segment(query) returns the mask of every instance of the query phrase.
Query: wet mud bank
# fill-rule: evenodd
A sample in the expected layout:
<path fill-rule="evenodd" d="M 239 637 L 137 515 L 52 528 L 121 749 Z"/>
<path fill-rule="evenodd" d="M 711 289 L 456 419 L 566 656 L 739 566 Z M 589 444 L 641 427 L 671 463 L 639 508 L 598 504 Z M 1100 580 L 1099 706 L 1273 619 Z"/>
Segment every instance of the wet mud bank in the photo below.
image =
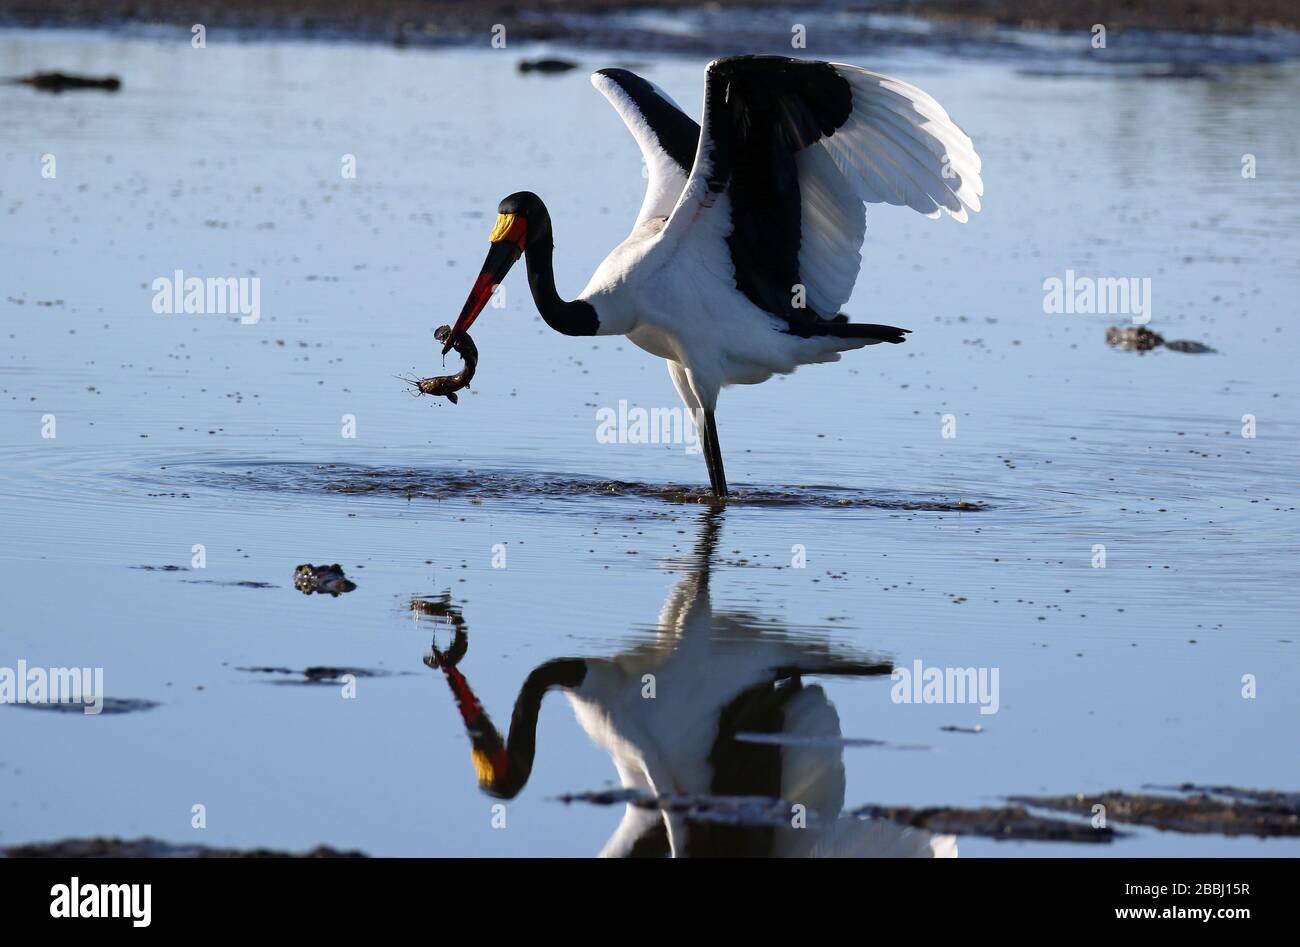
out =
<path fill-rule="evenodd" d="M 384 43 L 401 48 L 486 44 L 499 26 L 505 26 L 508 43 L 554 43 L 574 47 L 708 54 L 790 50 L 793 19 L 807 30 L 809 54 L 874 47 L 919 48 L 984 57 L 1010 53 L 1040 59 L 1049 71 L 1061 60 L 1086 57 L 1094 24 L 1105 25 L 1111 37 L 1102 65 L 1148 61 L 1183 65 L 1169 76 L 1204 79 L 1207 74 L 1187 64 L 1244 64 L 1276 62 L 1300 56 L 1300 8 L 1283 0 L 1246 0 L 1208 5 L 1185 0 L 1153 0 L 1135 4 L 1109 0 L 1076 6 L 1049 2 L 1014 3 L 1007 0 L 940 0 L 919 5 L 898 0 L 814 6 L 792 13 L 789 5 L 769 0 L 701 4 L 684 0 L 535 0 L 525 4 L 472 0 L 380 0 L 371 4 L 350 0 L 236 0 L 218 5 L 199 2 L 184 4 L 119 0 L 54 8 L 32 0 L 0 0 L 0 26 L 31 28 L 102 28 L 155 35 L 159 29 L 188 32 L 195 23 L 244 38 Z M 1040 49 L 1043 36 L 1067 40 L 1063 49 Z M 543 76 L 566 70 L 542 68 L 534 71 Z M 1084 38 L 1072 47 L 1069 38 Z"/>
<path fill-rule="evenodd" d="M 1017 796 L 1008 799 L 1014 805 L 971 808 L 948 806 L 922 808 L 868 804 L 847 811 L 848 818 L 882 821 L 928 832 L 999 840 L 1108 844 L 1132 833 L 1109 825 L 1140 826 L 1167 832 L 1272 838 L 1300 835 L 1300 796 L 1294 793 L 1226 787 L 1200 787 L 1186 784 L 1161 795 L 1131 794 L 1120 791 L 1057 797 Z M 625 805 L 677 815 L 695 821 L 746 826 L 789 826 L 793 803 L 779 799 L 691 794 L 656 795 L 625 789 L 562 794 L 555 799 L 563 804 L 585 803 L 598 806 Z M 1048 810 L 1062 815 L 1042 814 L 1033 810 Z M 812 812 L 807 817 L 814 822 L 819 816 Z"/>
<path fill-rule="evenodd" d="M 25 844 L 0 850 L 0 857 L 17 858 L 293 858 L 366 858 L 363 852 L 339 850 L 322 845 L 305 852 L 297 853 L 258 848 L 242 849 L 175 844 L 148 837 L 129 840 L 117 838 L 97 837 Z"/>

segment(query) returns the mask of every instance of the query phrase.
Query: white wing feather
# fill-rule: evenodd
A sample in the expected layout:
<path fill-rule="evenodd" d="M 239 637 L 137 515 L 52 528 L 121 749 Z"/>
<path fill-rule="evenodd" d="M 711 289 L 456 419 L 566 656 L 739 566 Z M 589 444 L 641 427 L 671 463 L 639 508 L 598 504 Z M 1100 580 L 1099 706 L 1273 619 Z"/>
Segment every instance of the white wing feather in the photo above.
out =
<path fill-rule="evenodd" d="M 676 205 L 687 181 L 687 173 L 661 146 L 659 139 L 631 97 L 613 79 L 595 72 L 591 77 L 592 85 L 609 100 L 638 144 L 645 164 L 647 179 L 647 190 L 633 229 L 637 228 L 648 219 L 668 216 Z M 666 92 L 647 80 L 653 91 L 679 112 L 680 108 Z"/>

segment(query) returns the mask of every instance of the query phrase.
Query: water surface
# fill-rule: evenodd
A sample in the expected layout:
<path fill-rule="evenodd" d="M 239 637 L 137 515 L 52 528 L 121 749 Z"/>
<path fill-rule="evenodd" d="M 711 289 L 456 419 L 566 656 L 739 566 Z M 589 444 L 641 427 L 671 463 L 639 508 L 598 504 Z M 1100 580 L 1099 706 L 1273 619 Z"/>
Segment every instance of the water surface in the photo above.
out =
<path fill-rule="evenodd" d="M 123 76 L 122 92 L 51 96 L 0 85 L 0 246 L 6 262 L 0 312 L 0 562 L 5 590 L 0 665 L 103 666 L 107 694 L 160 706 L 97 718 L 0 707 L 0 844 L 91 834 L 302 850 L 321 843 L 384 855 L 596 854 L 617 831 L 622 810 L 557 803 L 556 795 L 620 785 L 603 725 L 555 692 L 540 705 L 534 768 L 494 829 L 494 799 L 479 791 L 465 728 L 442 672 L 423 660 L 452 627 L 410 608 L 412 598 L 451 602 L 470 642 L 457 668 L 502 731 L 529 673 L 558 658 L 668 669 L 643 739 L 682 757 L 707 751 L 711 715 L 775 666 L 798 669 L 826 805 L 988 805 L 1011 796 L 1199 783 L 1296 789 L 1300 685 L 1294 600 L 1297 542 L 1296 290 L 1300 186 L 1290 169 L 1300 136 L 1290 115 L 1300 83 L 1295 64 L 1230 70 L 1217 82 L 1023 74 L 1014 61 L 951 59 L 902 50 L 839 57 L 903 76 L 933 93 L 973 137 L 984 159 L 985 209 L 966 226 L 873 207 L 852 316 L 914 329 L 905 345 L 849 353 L 844 362 L 724 393 L 718 418 L 730 482 L 749 498 L 714 516 L 697 501 L 705 464 L 679 444 L 598 444 L 600 407 L 676 405 L 664 367 L 623 339 L 564 339 L 540 323 L 520 271 L 474 331 L 483 361 L 459 405 L 409 395 L 394 375 L 441 373 L 432 329 L 453 318 L 476 273 L 499 198 L 526 187 L 546 198 L 555 221 L 559 289 L 572 295 L 629 227 L 642 196 L 637 149 L 584 74 L 518 75 L 515 51 L 415 50 L 276 42 L 191 48 L 180 39 L 0 33 L 0 74 L 55 68 Z M 1042 281 L 1065 273 L 1152 278 L 1155 331 L 1212 345 L 1218 354 L 1124 353 L 1105 346 L 1104 330 L 1124 317 L 1044 314 Z M 834 669 L 922 660 L 926 666 L 999 668 L 1000 706 L 893 704 L 888 677 Z M 1105 847 L 957 840 L 962 854 L 1296 854 L 1296 843 L 1139 833 Z M 262 319 L 153 313 L 151 281 L 175 272 L 261 278 Z M 694 113 L 700 99 L 702 58 L 638 55 L 639 67 Z M 333 683 L 289 688 L 243 667 L 368 669 L 351 700 Z M 295 565 L 339 562 L 359 588 L 337 598 L 295 591 Z M 627 60 L 583 49 L 584 68 Z M 193 805 L 207 806 L 208 828 L 190 828 Z M 39 176 L 45 153 L 57 156 L 57 178 Z M 1258 177 L 1242 178 L 1242 154 L 1256 155 Z M 1242 699 L 1244 674 L 1257 677 L 1258 697 Z"/>

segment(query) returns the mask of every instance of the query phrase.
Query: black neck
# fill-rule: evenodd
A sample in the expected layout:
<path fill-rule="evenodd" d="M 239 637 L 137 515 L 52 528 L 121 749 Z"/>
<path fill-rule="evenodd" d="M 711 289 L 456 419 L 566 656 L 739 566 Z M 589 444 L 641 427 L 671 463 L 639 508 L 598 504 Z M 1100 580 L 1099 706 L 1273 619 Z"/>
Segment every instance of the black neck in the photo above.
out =
<path fill-rule="evenodd" d="M 452 665 L 443 668 L 464 720 L 475 754 L 489 768 L 480 771 L 480 787 L 490 795 L 500 798 L 513 798 L 522 790 L 531 775 L 536 751 L 536 730 L 541 704 L 547 692 L 556 687 L 577 688 L 586 676 L 586 662 L 580 659 L 555 659 L 536 668 L 524 682 L 514 707 L 508 735 L 504 740 L 482 708 L 460 671 Z"/>
<path fill-rule="evenodd" d="M 536 749 L 536 729 L 542 700 L 548 691 L 556 687 L 574 688 L 580 685 L 586 674 L 586 663 L 579 659 L 556 659 L 542 665 L 530 673 L 519 693 L 513 713 L 506 745 L 509 767 L 505 784 L 492 794 L 512 798 L 522 789 L 531 775 Z"/>
<path fill-rule="evenodd" d="M 555 331 L 572 336 L 594 336 L 599 328 L 599 322 L 594 308 L 584 300 L 566 301 L 561 299 L 556 290 L 553 268 L 553 254 L 554 246 L 549 213 L 543 208 L 539 216 L 538 225 L 526 246 L 525 257 L 530 288 L 536 305 L 545 322 Z"/>

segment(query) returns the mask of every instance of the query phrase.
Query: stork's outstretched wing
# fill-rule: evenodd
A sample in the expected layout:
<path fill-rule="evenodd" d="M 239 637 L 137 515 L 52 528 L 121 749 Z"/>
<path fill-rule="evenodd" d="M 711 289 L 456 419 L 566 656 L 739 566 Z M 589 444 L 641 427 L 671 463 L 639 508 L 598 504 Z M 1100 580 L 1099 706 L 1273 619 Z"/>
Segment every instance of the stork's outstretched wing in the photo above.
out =
<path fill-rule="evenodd" d="M 661 88 L 629 71 L 621 68 L 606 68 L 591 75 L 591 82 L 613 105 L 639 145 L 648 173 L 647 191 L 636 222 L 638 228 L 646 219 L 668 216 L 676 205 L 683 190 L 696 154 L 700 131 L 699 125 L 685 114 Z"/>
<path fill-rule="evenodd" d="M 874 331 L 890 327 L 863 326 L 834 319 L 856 283 L 865 228 L 864 202 L 906 205 L 934 218 L 944 211 L 962 222 L 981 206 L 980 160 L 970 140 L 932 97 L 910 84 L 848 65 L 765 56 L 745 56 L 716 60 L 707 67 L 703 130 L 689 180 L 663 234 L 700 258 L 720 277 L 729 275 L 752 303 L 787 322 L 791 333 L 800 336 L 835 335 L 901 342 L 900 329 L 885 339 Z"/>

